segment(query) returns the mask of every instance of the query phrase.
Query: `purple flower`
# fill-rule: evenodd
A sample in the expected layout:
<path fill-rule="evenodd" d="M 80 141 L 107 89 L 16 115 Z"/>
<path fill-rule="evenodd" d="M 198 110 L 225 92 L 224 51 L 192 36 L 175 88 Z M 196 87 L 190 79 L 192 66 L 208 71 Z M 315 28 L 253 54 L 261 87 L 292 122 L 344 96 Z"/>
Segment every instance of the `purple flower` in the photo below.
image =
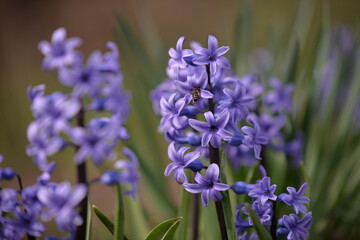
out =
<path fill-rule="evenodd" d="M 16 190 L 8 188 L 4 189 L 3 188 L 0 192 L 0 215 L 5 212 L 13 212 L 18 204 L 17 198 L 17 194 Z"/>
<path fill-rule="evenodd" d="M 162 128 L 168 128 L 167 125 L 170 121 L 171 126 L 175 128 L 176 129 L 181 129 L 187 126 L 187 117 L 183 116 L 179 116 L 182 110 L 186 103 L 186 99 L 182 98 L 174 102 L 176 95 L 177 94 L 172 94 L 168 100 L 164 98 L 161 99 L 160 104 L 162 112 L 163 118 L 161 119 L 160 126 Z"/>
<path fill-rule="evenodd" d="M 16 208 L 14 212 L 15 218 L 14 220 L 7 219 L 3 221 L 5 221 L 5 225 L 10 225 L 14 226 L 17 230 L 23 234 L 21 234 L 22 236 L 25 232 L 26 233 L 32 236 L 39 237 L 40 237 L 45 230 L 45 226 L 43 224 L 36 220 L 37 216 L 36 212 L 32 209 L 26 209 L 26 212 L 22 212 L 19 208 Z"/>
<path fill-rule="evenodd" d="M 131 150 L 127 148 L 123 148 L 123 153 L 127 156 L 130 161 L 126 160 L 121 160 L 117 161 L 114 165 L 119 171 L 108 170 L 103 173 L 100 178 L 100 182 L 107 185 L 112 185 L 118 183 L 123 183 L 131 185 L 131 190 L 127 191 L 126 194 L 131 195 L 135 200 L 137 192 L 137 184 L 140 178 L 138 171 L 138 161 L 136 156 Z"/>
<path fill-rule="evenodd" d="M 57 136 L 52 135 L 37 122 L 32 122 L 29 126 L 27 130 L 27 137 L 30 142 L 30 145 L 28 145 L 26 151 L 27 155 L 33 157 L 33 160 L 39 168 L 43 170 L 47 165 L 47 156 L 50 156 L 60 151 L 65 145 L 65 143 L 63 139 Z"/>
<path fill-rule="evenodd" d="M 78 127 L 73 128 L 70 132 L 70 134 L 74 142 L 79 148 L 75 156 L 76 163 L 80 164 L 86 160 L 87 158 L 91 158 L 96 166 L 100 166 L 106 158 L 115 158 L 113 148 L 116 142 L 116 139 L 114 139 L 114 134 L 109 134 L 108 124 L 110 122 L 108 118 L 95 118 L 90 121 L 86 128 Z"/>
<path fill-rule="evenodd" d="M 27 90 L 28 97 L 31 102 L 33 102 L 34 99 L 38 96 L 43 96 L 44 94 L 45 89 L 45 85 L 43 84 L 36 86 L 35 87 L 29 86 Z"/>
<path fill-rule="evenodd" d="M 203 122 L 198 120 L 193 119 L 189 119 L 189 123 L 191 127 L 200 132 L 203 132 L 202 140 L 201 141 L 202 147 L 205 147 L 210 143 L 213 147 L 218 148 L 221 146 L 221 140 L 227 138 L 231 138 L 233 135 L 224 129 L 224 128 L 227 124 L 229 120 L 229 114 L 227 110 L 224 110 L 215 120 L 213 113 L 209 111 L 204 113 L 207 122 Z"/>
<path fill-rule="evenodd" d="M 104 54 L 103 59 L 103 61 L 99 67 L 99 71 L 107 73 L 112 73 L 116 74 L 120 73 L 119 58 L 118 48 L 114 42 L 109 42 L 108 41 L 107 46 L 110 50 L 110 52 Z"/>
<path fill-rule="evenodd" d="M 195 178 L 196 184 L 184 183 L 183 185 L 186 190 L 191 193 L 202 193 L 201 195 L 204 206 L 208 206 L 209 202 L 209 197 L 210 197 L 215 201 L 220 201 L 222 198 L 220 191 L 225 191 L 231 188 L 229 187 L 231 186 L 221 183 L 219 183 L 219 167 L 214 163 L 209 165 L 208 169 L 206 171 L 206 176 L 202 176 L 201 174 L 197 173 L 196 172 Z"/>
<path fill-rule="evenodd" d="M 254 126 L 254 128 L 247 126 L 242 127 L 241 130 L 246 134 L 244 139 L 243 142 L 244 145 L 250 148 L 254 148 L 255 156 L 257 159 L 261 159 L 260 155 L 261 149 L 261 145 L 259 144 L 266 144 L 268 143 L 268 139 L 263 135 L 261 134 L 259 125 L 258 124 L 256 121 L 251 120 L 250 122 L 252 122 Z"/>
<path fill-rule="evenodd" d="M 231 188 L 236 194 L 240 194 L 249 193 L 249 191 L 253 189 L 254 185 L 253 184 L 249 184 L 245 182 L 241 181 L 238 181 L 234 183 L 231 187 Z"/>
<path fill-rule="evenodd" d="M 228 60 L 224 57 L 221 55 L 224 55 L 230 48 L 227 46 L 223 46 L 219 48 L 218 47 L 218 42 L 215 36 L 209 35 L 208 40 L 208 49 L 200 47 L 195 50 L 196 55 L 197 54 L 201 56 L 195 57 L 192 61 L 193 63 L 199 65 L 205 65 L 210 64 L 210 71 L 213 76 L 216 72 L 218 67 L 221 68 L 229 69 L 230 68 L 230 64 Z"/>
<path fill-rule="evenodd" d="M 222 100 L 219 105 L 219 110 L 222 110 L 226 108 L 230 112 L 231 118 L 233 122 L 236 122 L 240 120 L 244 120 L 249 113 L 248 107 L 246 105 L 250 104 L 253 100 L 254 99 L 245 95 L 246 91 L 246 87 L 242 84 L 238 82 L 236 85 L 235 90 L 229 89 L 230 88 L 226 88 L 222 91 L 226 94 L 226 99 Z"/>
<path fill-rule="evenodd" d="M 301 220 L 296 214 L 285 215 L 278 221 L 279 227 L 277 230 L 277 235 L 282 236 L 287 235 L 287 239 L 290 240 L 306 240 L 308 235 L 309 235 L 308 230 L 312 222 L 312 212 L 308 212 Z"/>
<path fill-rule="evenodd" d="M 203 98 L 208 99 L 213 97 L 213 94 L 209 91 L 204 89 L 207 87 L 207 78 L 205 74 L 200 74 L 202 75 L 198 76 L 196 74 L 192 74 L 187 77 L 187 81 L 185 82 L 175 80 L 175 84 L 177 88 L 181 93 L 185 94 L 185 98 L 186 98 L 188 103 L 191 99 L 193 102 L 197 102 L 199 97 Z"/>
<path fill-rule="evenodd" d="M 305 196 L 302 196 L 305 192 L 308 185 L 309 184 L 305 182 L 300 188 L 297 193 L 294 187 L 287 187 L 289 194 L 285 194 L 285 193 L 279 195 L 278 200 L 287 204 L 288 205 L 293 207 L 296 214 L 300 212 L 304 213 L 304 214 L 308 212 L 307 209 L 304 204 L 310 202 L 309 198 Z"/>
<path fill-rule="evenodd" d="M 236 204 L 235 220 L 235 224 L 234 224 L 236 229 L 237 235 L 241 235 L 239 234 L 246 229 L 253 227 L 252 224 L 249 223 L 249 221 L 243 219 L 241 215 L 241 207 L 237 205 Z"/>
<path fill-rule="evenodd" d="M 44 221 L 49 221 L 50 219 L 55 218 L 59 230 L 64 231 L 68 231 L 77 226 L 81 225 L 83 221 L 80 216 L 76 213 L 75 209 L 81 200 L 85 197 L 87 190 L 84 185 L 78 185 L 72 188 L 68 182 L 63 182 L 63 183 L 44 186 L 39 187 L 37 194 L 38 199 L 42 203 L 45 208 L 41 216 Z"/>
<path fill-rule="evenodd" d="M 84 64 L 82 58 L 74 63 L 71 68 L 64 68 L 60 69 L 59 76 L 59 81 L 64 85 L 69 87 L 73 87 L 73 93 L 75 97 L 82 97 L 87 94 L 95 96 L 99 93 L 100 85 L 104 80 L 101 75 L 99 69 L 101 65 L 102 61 L 102 57 L 100 51 L 94 51 L 88 59 L 87 64 Z"/>
<path fill-rule="evenodd" d="M 47 96 L 41 96 L 37 95 L 34 99 L 32 103 L 31 109 L 34 116 L 42 127 L 50 127 L 48 128 L 53 129 L 56 133 L 62 130 L 66 130 L 69 124 L 69 120 L 76 116 L 80 109 L 80 104 L 77 100 L 59 92 L 55 92 Z"/>
<path fill-rule="evenodd" d="M 188 180 L 184 171 L 184 167 L 185 168 L 192 162 L 196 160 L 200 157 L 200 152 L 190 152 L 185 155 L 185 152 L 191 148 L 187 147 L 182 147 L 178 150 L 176 150 L 174 141 L 169 145 L 168 150 L 168 155 L 172 163 L 169 164 L 166 168 L 164 173 L 165 177 L 170 175 L 173 170 L 174 172 L 174 177 L 176 181 L 180 184 L 182 184 L 182 182 L 188 182 Z"/>
<path fill-rule="evenodd" d="M 254 211 L 258 217 L 261 223 L 266 226 L 270 226 L 271 224 L 272 208 L 272 204 L 271 202 L 267 202 L 264 204 L 258 201 L 254 201 L 251 207 Z M 249 213 L 244 205 L 242 208 L 242 212 L 247 215 L 249 215 Z M 249 216 L 248 220 L 250 225 L 254 225 L 253 224 L 252 220 Z"/>
<path fill-rule="evenodd" d="M 106 85 L 102 90 L 103 97 L 101 98 L 103 101 L 103 108 L 108 111 L 110 111 L 113 113 L 119 113 L 125 121 L 130 111 L 130 107 L 129 104 L 130 94 L 126 92 L 124 92 L 122 83 L 122 79 L 121 75 L 117 75 L 109 79 L 109 84 Z"/>
<path fill-rule="evenodd" d="M 269 177 L 265 177 L 262 179 L 257 181 L 255 185 L 248 195 L 253 198 L 259 199 L 262 205 L 264 205 L 269 199 L 274 201 L 278 198 L 274 194 L 275 191 L 277 186 L 275 184 L 271 186 L 270 185 L 270 179 Z"/>
<path fill-rule="evenodd" d="M 51 70 L 55 68 L 61 68 L 73 64 L 78 54 L 74 49 L 81 44 L 81 39 L 73 37 L 73 38 L 66 39 L 66 32 L 65 28 L 60 28 L 55 31 L 52 35 L 51 44 L 47 41 L 41 41 L 38 46 L 39 50 L 45 55 L 45 59 L 44 59 L 42 64 L 44 70 Z"/>
<path fill-rule="evenodd" d="M 288 113 L 291 113 L 292 109 L 292 96 L 294 88 L 295 87 L 291 84 L 286 85 L 282 85 L 280 81 L 279 80 L 275 78 L 271 78 L 270 81 L 271 87 L 272 85 L 273 90 L 268 93 L 265 97 L 265 102 L 266 104 L 271 106 L 273 111 L 275 112 L 279 112 L 283 110 L 284 110 Z"/>
<path fill-rule="evenodd" d="M 188 65 L 187 64 L 184 59 L 184 57 L 187 57 L 193 55 L 193 51 L 189 49 L 182 49 L 183 42 L 185 41 L 185 37 L 180 37 L 177 42 L 176 47 L 176 51 L 174 48 L 170 48 L 169 52 L 168 52 L 171 58 L 169 61 L 169 66 L 172 67 L 177 67 L 184 68 Z"/>
<path fill-rule="evenodd" d="M 150 97 L 152 101 L 153 109 L 156 112 L 154 113 L 160 114 L 161 111 L 160 102 L 163 97 L 166 99 L 168 99 L 176 90 L 176 88 L 172 79 L 168 79 L 158 85 L 156 89 L 152 90 L 150 94 Z"/>
<path fill-rule="evenodd" d="M 16 175 L 16 173 L 10 168 L 0 168 L 0 180 L 9 180 L 13 179 Z M 3 156 L 4 155 L 0 154 L 0 165 L 3 161 Z"/>
<path fill-rule="evenodd" d="M 125 193 L 130 195 L 134 198 L 136 198 L 137 190 L 137 184 L 140 178 L 138 171 L 138 160 L 136 156 L 133 151 L 132 151 L 128 148 L 124 147 L 123 150 L 123 154 L 130 160 L 120 160 L 115 163 L 114 166 L 116 169 L 123 170 L 121 173 L 122 182 L 130 185 L 132 189 L 128 191 Z"/>

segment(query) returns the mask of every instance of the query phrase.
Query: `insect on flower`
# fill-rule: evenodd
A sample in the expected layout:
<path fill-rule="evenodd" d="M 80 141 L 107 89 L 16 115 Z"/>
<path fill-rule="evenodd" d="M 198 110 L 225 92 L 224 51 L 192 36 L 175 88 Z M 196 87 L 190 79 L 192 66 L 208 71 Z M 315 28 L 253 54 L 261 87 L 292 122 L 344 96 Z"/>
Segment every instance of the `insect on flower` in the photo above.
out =
<path fill-rule="evenodd" d="M 191 92 L 192 94 L 192 103 L 195 104 L 198 100 L 200 97 L 200 88 L 194 88 L 194 90 L 193 88 Z"/>

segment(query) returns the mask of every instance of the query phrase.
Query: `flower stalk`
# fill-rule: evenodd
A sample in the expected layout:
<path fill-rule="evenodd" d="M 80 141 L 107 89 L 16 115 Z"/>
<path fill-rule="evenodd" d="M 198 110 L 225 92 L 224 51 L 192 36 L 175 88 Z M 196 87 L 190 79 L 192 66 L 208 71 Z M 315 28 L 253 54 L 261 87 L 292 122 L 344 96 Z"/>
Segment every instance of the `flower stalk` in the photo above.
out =
<path fill-rule="evenodd" d="M 79 226 L 77 228 L 76 234 L 76 238 L 77 240 L 81 240 L 86 238 L 86 227 L 85 220 L 87 219 L 88 209 L 88 199 L 87 195 L 86 195 L 79 205 L 80 209 L 79 213 L 84 222 Z M 87 184 L 87 176 L 86 163 L 85 161 L 80 164 L 77 165 L 77 180 L 78 184 Z M 84 109 L 82 106 L 77 116 L 77 123 L 79 127 L 84 127 L 85 125 L 85 114 Z M 76 147 L 76 151 L 78 151 L 80 147 Z"/>

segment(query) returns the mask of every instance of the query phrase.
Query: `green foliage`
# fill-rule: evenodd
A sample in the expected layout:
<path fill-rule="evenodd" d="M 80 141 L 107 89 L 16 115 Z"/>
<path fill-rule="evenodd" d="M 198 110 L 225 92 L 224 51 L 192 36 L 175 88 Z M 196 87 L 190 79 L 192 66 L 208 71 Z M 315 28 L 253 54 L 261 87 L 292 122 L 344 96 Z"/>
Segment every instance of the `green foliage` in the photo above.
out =
<path fill-rule="evenodd" d="M 181 217 L 177 217 L 179 218 L 175 218 L 167 220 L 161 223 L 154 228 L 148 235 L 145 239 L 146 240 L 171 240 L 173 237 L 180 223 L 180 220 L 183 218 Z"/>
<path fill-rule="evenodd" d="M 250 217 L 253 222 L 254 227 L 257 233 L 259 238 L 262 240 L 272 240 L 272 238 L 267 229 L 261 223 L 255 212 L 253 210 L 248 204 L 245 204 L 246 208 L 249 213 Z"/>

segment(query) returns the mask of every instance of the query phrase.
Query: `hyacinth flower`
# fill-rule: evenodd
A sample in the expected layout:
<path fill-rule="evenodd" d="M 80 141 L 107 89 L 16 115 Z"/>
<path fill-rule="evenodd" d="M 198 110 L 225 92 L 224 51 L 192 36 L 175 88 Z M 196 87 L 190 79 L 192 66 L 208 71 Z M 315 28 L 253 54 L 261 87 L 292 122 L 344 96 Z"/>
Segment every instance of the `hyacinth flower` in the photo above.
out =
<path fill-rule="evenodd" d="M 61 68 L 73 64 L 78 57 L 78 53 L 73 49 L 79 46 L 82 42 L 80 38 L 74 37 L 66 39 L 66 32 L 65 28 L 59 28 L 54 32 L 52 36 L 51 43 L 47 41 L 41 41 L 38 46 L 39 50 L 45 55 L 42 65 L 43 65 L 43 69 L 47 71 L 52 70 L 56 68 Z"/>
<path fill-rule="evenodd" d="M 48 222 L 51 218 L 55 218 L 58 228 L 62 231 L 71 231 L 77 226 L 82 224 L 83 220 L 77 213 L 75 209 L 80 202 L 85 196 L 87 193 L 87 188 L 83 185 L 79 185 L 72 188 L 69 183 L 65 182 L 58 184 L 51 184 L 53 185 L 39 187 L 37 194 L 38 199 L 45 208 L 44 212 L 42 213 L 41 218 Z"/>
<path fill-rule="evenodd" d="M 242 131 L 246 134 L 244 139 L 242 142 L 244 145 L 250 148 L 253 148 L 255 153 L 255 157 L 260 160 L 261 159 L 260 155 L 261 149 L 261 144 L 266 144 L 269 142 L 268 141 L 267 137 L 263 135 L 260 129 L 260 127 L 256 121 L 252 120 L 251 122 L 253 123 L 254 127 L 254 128 L 247 126 L 242 127 L 241 130 Z"/>
<path fill-rule="evenodd" d="M 216 119 L 213 114 L 213 113 L 209 111 L 204 113 L 205 119 L 206 117 L 207 122 L 203 122 L 195 119 L 189 119 L 189 125 L 196 130 L 203 133 L 201 143 L 201 147 L 206 147 L 210 143 L 213 147 L 218 148 L 221 146 L 221 139 L 229 139 L 233 136 L 231 133 L 224 129 L 228 122 L 230 117 L 228 111 L 224 110 Z"/>
<path fill-rule="evenodd" d="M 231 188 L 230 187 L 230 186 L 219 182 L 219 167 L 215 164 L 214 163 L 209 165 L 208 169 L 206 171 L 206 175 L 204 176 L 198 173 L 196 173 L 195 180 L 198 184 L 184 183 L 183 185 L 186 190 L 187 191 L 191 193 L 201 193 L 201 195 L 202 203 L 207 207 L 209 203 L 209 197 L 215 201 L 220 201 L 222 198 L 220 191 L 225 191 Z"/>
<path fill-rule="evenodd" d="M 42 127 L 47 126 L 51 127 L 55 132 L 66 131 L 69 126 L 69 121 L 77 115 L 80 109 L 80 104 L 78 100 L 59 92 L 55 92 L 47 96 L 38 95 L 33 99 L 31 107 L 34 116 Z"/>
<path fill-rule="evenodd" d="M 207 78 L 204 73 L 199 76 L 195 75 L 197 74 L 192 74 L 187 77 L 187 81 L 185 82 L 180 81 L 176 80 L 174 83 L 177 88 L 181 93 L 185 94 L 184 98 L 189 102 L 192 100 L 194 104 L 195 103 L 200 99 L 198 98 L 208 99 L 213 98 L 213 94 L 209 91 L 204 89 L 207 87 Z"/>
<path fill-rule="evenodd" d="M 286 236 L 287 234 L 287 239 L 290 240 L 306 240 L 309 234 L 308 230 L 312 222 L 312 212 L 308 212 L 301 220 L 296 214 L 285 215 L 278 221 L 279 227 L 277 230 L 277 234 L 280 236 Z"/>
<path fill-rule="evenodd" d="M 271 217 L 273 213 L 272 210 L 272 206 L 273 206 L 271 202 L 265 202 L 263 205 L 262 203 L 258 201 L 254 201 L 251 206 L 251 207 L 254 211 L 258 217 L 261 223 L 266 226 L 270 226 L 271 224 Z M 244 205 L 243 207 L 242 205 L 241 209 L 244 214 L 249 215 L 249 213 Z M 248 218 L 249 224 L 252 225 L 253 225 L 251 218 Z"/>
<path fill-rule="evenodd" d="M 64 85 L 69 87 L 73 87 L 73 96 L 80 98 L 88 94 L 92 96 L 96 96 L 100 90 L 100 85 L 103 83 L 104 79 L 101 75 L 99 68 L 102 62 L 102 57 L 100 51 L 94 51 L 90 56 L 86 64 L 84 64 L 82 58 L 78 60 L 73 64 L 71 68 L 62 68 L 59 73 L 59 81 Z"/>
<path fill-rule="evenodd" d="M 180 37 L 177 42 L 176 47 L 176 49 L 172 48 L 170 48 L 169 52 L 168 52 L 171 58 L 169 61 L 169 66 L 175 67 L 184 68 L 188 65 L 186 61 L 183 59 L 189 56 L 193 55 L 193 51 L 189 49 L 182 49 L 182 46 L 185 40 L 185 37 Z"/>
<path fill-rule="evenodd" d="M 113 147 L 115 143 L 115 139 L 110 135 L 108 133 L 106 127 L 109 122 L 106 118 L 101 118 L 97 119 L 94 119 L 89 122 L 85 128 L 80 127 L 76 127 L 71 130 L 71 137 L 74 142 L 79 148 L 75 156 L 75 161 L 79 164 L 84 162 L 87 158 L 91 158 L 96 166 L 100 166 L 106 158 L 114 158 Z"/>
<path fill-rule="evenodd" d="M 187 117 L 183 116 L 180 115 L 181 112 L 187 101 L 183 98 L 179 99 L 175 102 L 175 100 L 176 94 L 172 94 L 167 101 L 165 98 L 161 98 L 160 104 L 162 112 L 163 117 L 161 120 L 160 124 L 160 128 L 164 128 L 167 129 L 170 127 L 167 125 L 170 121 L 171 126 L 175 128 L 176 129 L 180 129 L 184 128 L 187 124 Z"/>
<path fill-rule="evenodd" d="M 4 228 L 9 228 L 9 225 L 11 225 L 10 230 L 13 227 L 18 231 L 20 236 L 24 235 L 26 233 L 30 235 L 30 236 L 39 237 L 42 235 L 45 230 L 45 226 L 40 222 L 36 219 L 38 215 L 34 209 L 28 209 L 27 208 L 25 212 L 17 208 L 13 212 L 15 216 L 15 219 L 13 220 L 8 219 L 4 219 L 2 223 L 7 227 Z"/>
<path fill-rule="evenodd" d="M 247 105 L 249 105 L 254 99 L 251 97 L 246 96 L 246 87 L 242 84 L 238 82 L 236 85 L 235 90 L 230 89 L 226 87 L 223 91 L 226 96 L 225 100 L 221 100 L 218 107 L 221 112 L 223 109 L 227 109 L 230 113 L 232 122 L 236 122 L 240 120 L 244 120 L 249 113 L 249 111 Z"/>
<path fill-rule="evenodd" d="M 264 178 L 256 182 L 256 183 L 253 188 L 248 194 L 249 196 L 257 199 L 264 205 L 269 199 L 272 200 L 276 200 L 277 198 L 276 194 L 275 196 L 274 193 L 275 191 L 277 186 L 275 184 L 270 186 L 270 178 L 268 177 L 264 177 Z"/>
<path fill-rule="evenodd" d="M 210 66 L 210 71 L 212 75 L 216 74 L 218 68 L 223 68 L 228 69 L 230 68 L 230 64 L 228 60 L 224 57 L 221 55 L 224 55 L 230 48 L 227 46 L 223 46 L 219 48 L 218 47 L 218 43 L 217 38 L 211 35 L 209 35 L 208 40 L 208 49 L 200 47 L 195 50 L 195 53 L 199 55 L 200 56 L 195 56 L 192 60 L 193 63 L 199 65 L 205 65 L 209 64 Z"/>
<path fill-rule="evenodd" d="M 180 184 L 184 182 L 188 182 L 188 180 L 184 171 L 185 168 L 200 157 L 200 152 L 190 152 L 186 154 L 184 153 L 190 149 L 189 147 L 182 147 L 178 150 L 176 150 L 174 142 L 169 145 L 168 150 L 168 154 L 169 158 L 172 162 L 166 168 L 164 174 L 165 176 L 169 176 L 173 171 L 174 173 L 174 177 L 176 181 Z"/>
<path fill-rule="evenodd" d="M 275 78 L 271 78 L 270 81 L 271 87 L 272 85 L 273 90 L 268 93 L 265 97 L 265 104 L 270 105 L 273 111 L 276 112 L 284 111 L 288 113 L 292 113 L 292 94 L 294 89 L 294 85 L 290 84 L 283 86 L 279 80 Z"/>
<path fill-rule="evenodd" d="M 102 184 L 108 185 L 121 184 L 119 183 L 126 184 L 131 185 L 131 189 L 125 192 L 125 193 L 129 195 L 133 198 L 135 199 L 137 194 L 137 184 L 140 178 L 138 173 L 137 170 L 138 166 L 137 161 L 132 161 L 130 157 L 130 161 L 122 160 L 117 161 L 114 165 L 118 170 L 108 170 L 104 172 L 101 176 L 99 180 Z"/>
<path fill-rule="evenodd" d="M 299 188 L 300 189 L 296 192 L 295 188 L 291 187 L 287 187 L 289 194 L 285 194 L 285 193 L 279 195 L 278 200 L 285 203 L 290 206 L 292 206 L 296 214 L 300 212 L 304 213 L 304 214 L 308 212 L 306 206 L 303 204 L 309 203 L 310 201 L 309 197 L 303 196 L 305 192 L 308 185 L 307 181 Z"/>
<path fill-rule="evenodd" d="M 33 160 L 38 167 L 42 170 L 47 166 L 47 157 L 53 155 L 61 150 L 65 145 L 65 141 L 60 137 L 56 135 L 51 134 L 45 127 L 45 129 L 37 122 L 32 122 L 29 126 L 27 130 L 27 137 L 30 142 L 30 145 L 28 145 L 26 151 L 27 155 L 33 157 Z"/>
<path fill-rule="evenodd" d="M 16 175 L 16 174 L 12 168 L 5 167 L 7 168 L 0 168 L 0 180 L 9 180 L 13 179 Z M 0 154 L 0 165 L 3 161 L 3 156 L 4 155 Z"/>

